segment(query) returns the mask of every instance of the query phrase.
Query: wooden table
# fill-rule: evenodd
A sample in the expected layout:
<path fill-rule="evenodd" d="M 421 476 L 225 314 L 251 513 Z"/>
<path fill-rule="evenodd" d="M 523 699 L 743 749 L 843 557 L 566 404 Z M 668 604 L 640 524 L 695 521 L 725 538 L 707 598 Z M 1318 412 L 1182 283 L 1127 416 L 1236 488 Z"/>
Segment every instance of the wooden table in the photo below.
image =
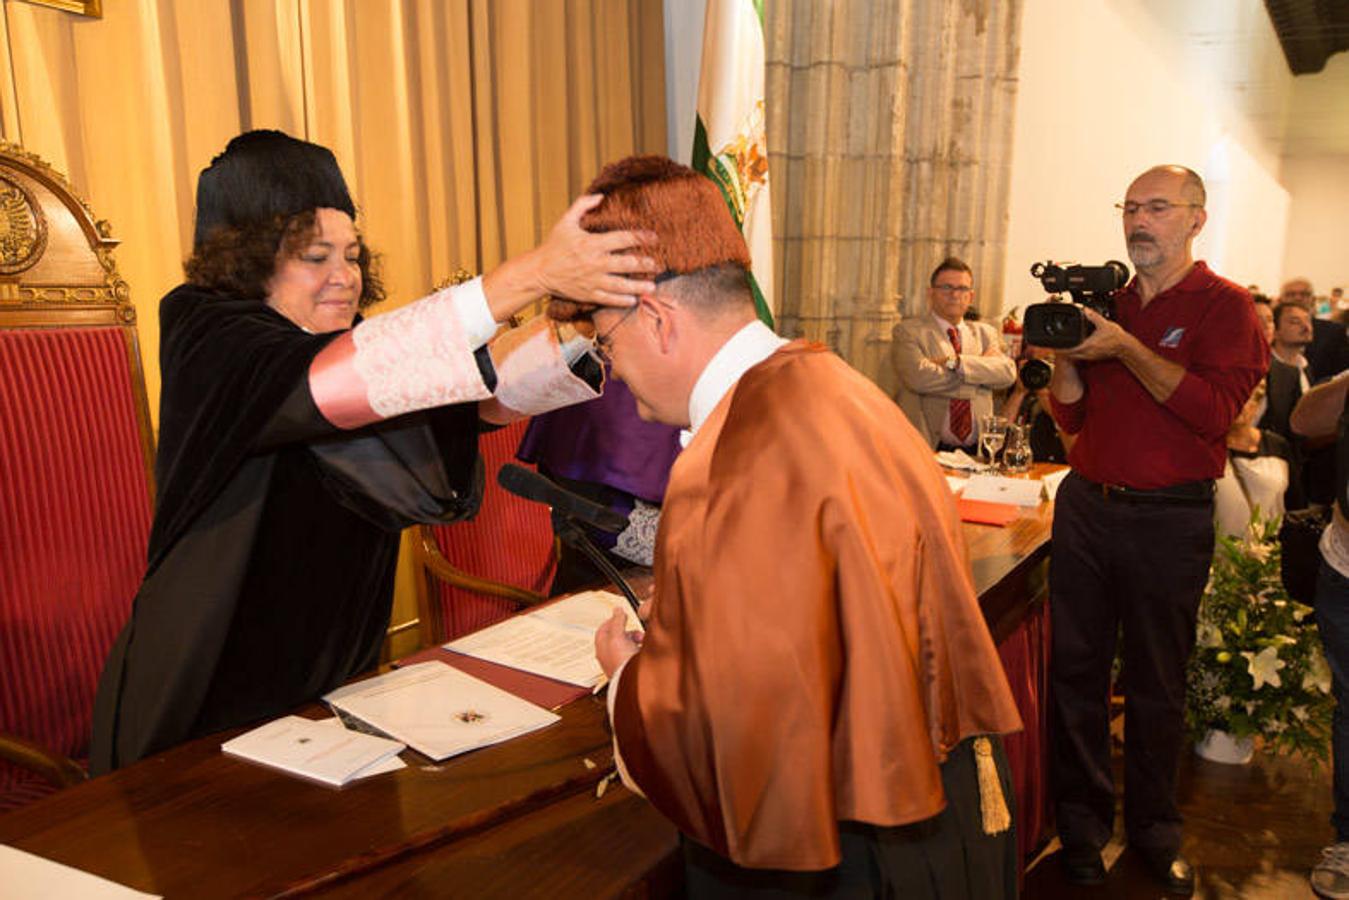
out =
<path fill-rule="evenodd" d="M 291 896 L 310 892 L 346 896 L 598 897 L 627 895 L 658 896 L 678 889 L 677 835 L 672 827 L 643 801 L 616 786 L 596 800 L 595 786 L 613 767 L 603 700 L 588 697 L 561 708 L 562 721 L 534 734 L 434 765 L 410 751 L 408 768 L 336 790 L 315 785 L 222 755 L 218 745 L 238 730 L 193 741 L 0 818 L 0 841 L 141 890 L 172 896 Z M 995 637 L 1014 628 L 1028 606 L 1041 598 L 1051 512 L 1045 503 L 1003 528 L 965 525 L 976 586 Z"/>
<path fill-rule="evenodd" d="M 971 563 L 974 583 L 985 618 L 996 643 L 1000 643 L 1021 621 L 1029 605 L 1043 601 L 1047 594 L 1047 563 L 1050 547 L 1049 537 L 1054 504 L 1042 501 L 1038 507 L 1023 510 L 1020 516 L 1002 528 L 968 524 L 963 526 Z M 1067 468 L 1060 464 L 1036 463 L 1027 476 L 1038 478 Z"/>

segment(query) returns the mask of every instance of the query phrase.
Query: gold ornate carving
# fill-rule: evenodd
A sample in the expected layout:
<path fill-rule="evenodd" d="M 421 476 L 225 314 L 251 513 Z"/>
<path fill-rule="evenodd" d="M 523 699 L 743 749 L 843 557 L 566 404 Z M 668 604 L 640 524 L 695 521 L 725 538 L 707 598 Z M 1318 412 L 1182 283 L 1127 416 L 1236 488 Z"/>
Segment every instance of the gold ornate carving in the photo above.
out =
<path fill-rule="evenodd" d="M 40 208 L 25 187 L 0 175 L 0 273 L 11 274 L 30 268 L 40 257 L 46 244 L 47 226 Z"/>
<path fill-rule="evenodd" d="M 449 287 L 464 283 L 475 277 L 472 273 L 462 267 L 458 267 L 453 270 L 449 276 L 435 283 L 432 291 L 439 291 Z"/>
<path fill-rule="evenodd" d="M 134 322 L 135 316 L 128 285 L 119 273 L 112 252 L 119 242 L 112 235 L 112 228 L 106 220 L 96 219 L 91 209 L 66 178 L 37 155 L 16 144 L 0 141 L 0 156 L 7 157 L 14 170 L 28 175 L 55 193 L 82 222 L 89 244 L 105 273 L 103 285 L 62 286 L 58 285 L 0 285 L 0 301 L 8 305 L 17 301 L 20 305 L 59 304 L 113 306 L 121 321 Z M 25 185 L 0 175 L 0 274 L 9 274 L 28 268 L 40 260 L 46 238 L 46 223 L 41 208 Z M 25 221 L 13 196 L 13 191 L 18 191 L 25 200 L 39 234 L 34 248 L 22 264 L 11 263 L 11 252 L 17 257 L 25 244 Z"/>
<path fill-rule="evenodd" d="M 78 203 L 89 222 L 96 222 L 92 210 L 84 200 L 75 190 L 67 178 L 38 155 L 20 145 L 0 140 L 0 156 L 7 156 L 18 161 L 25 167 L 31 169 L 38 178 L 53 183 L 60 191 Z M 119 242 L 111 236 L 110 228 L 104 220 L 101 224 L 95 224 L 96 231 L 101 239 L 114 247 Z"/>

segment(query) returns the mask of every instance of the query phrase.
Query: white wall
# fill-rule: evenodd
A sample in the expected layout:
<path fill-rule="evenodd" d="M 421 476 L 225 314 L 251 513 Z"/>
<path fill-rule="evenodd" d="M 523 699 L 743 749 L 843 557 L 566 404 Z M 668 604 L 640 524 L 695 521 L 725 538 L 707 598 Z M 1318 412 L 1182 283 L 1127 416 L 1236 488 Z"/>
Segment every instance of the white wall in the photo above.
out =
<path fill-rule="evenodd" d="M 1260 0 L 1221 0 L 1222 16 L 1244 16 L 1259 41 L 1246 41 L 1227 57 L 1220 61 L 1196 59 L 1184 23 L 1164 19 L 1186 5 L 1152 0 L 1026 0 L 1013 150 L 1005 308 L 1039 300 L 1044 292 L 1027 273 L 1032 261 L 1051 259 L 1097 264 L 1111 258 L 1127 262 L 1119 213 L 1113 208 L 1135 176 L 1154 164 L 1173 163 L 1191 167 L 1205 177 L 1209 191 L 1209 222 L 1194 245 L 1197 258 L 1207 259 L 1217 272 L 1239 283 L 1273 286 L 1280 277 L 1289 198 L 1279 181 L 1278 149 L 1260 140 L 1244 112 L 1238 90 L 1223 85 L 1239 81 L 1243 64 L 1259 71 L 1257 76 L 1270 82 L 1269 59 L 1280 52 Z"/>
<path fill-rule="evenodd" d="M 1338 286 L 1349 289 L 1349 156 L 1322 157 L 1287 158 L 1282 171 L 1285 183 L 1293 197 L 1283 264 L 1284 280 L 1300 276 L 1308 277 L 1319 295 L 1328 295 L 1331 288 Z"/>

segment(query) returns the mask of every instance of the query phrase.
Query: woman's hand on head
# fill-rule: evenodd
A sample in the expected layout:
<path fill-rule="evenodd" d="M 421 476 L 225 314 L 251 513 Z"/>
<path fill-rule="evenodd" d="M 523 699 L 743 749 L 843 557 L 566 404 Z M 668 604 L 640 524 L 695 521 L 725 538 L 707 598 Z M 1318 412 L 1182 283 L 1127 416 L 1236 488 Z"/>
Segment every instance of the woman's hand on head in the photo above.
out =
<path fill-rule="evenodd" d="M 650 293 L 654 288 L 653 277 L 658 274 L 656 261 L 640 253 L 627 252 L 656 241 L 656 236 L 650 232 L 622 231 L 591 233 L 581 227 L 580 219 L 603 200 L 603 195 L 593 194 L 580 197 L 562 216 L 536 251 L 539 261 L 539 275 L 544 293 L 609 306 L 630 306 L 640 294 Z"/>
<path fill-rule="evenodd" d="M 604 198 L 598 194 L 581 196 L 553 227 L 544 241 L 535 249 L 505 262 L 485 277 L 483 287 L 495 321 L 502 322 L 541 296 L 550 295 L 580 302 L 623 307 L 633 305 L 638 297 L 655 289 L 652 278 L 657 272 L 657 262 L 638 252 L 630 252 L 655 241 L 655 235 L 648 232 L 626 231 L 591 233 L 581 227 L 580 219 Z"/>

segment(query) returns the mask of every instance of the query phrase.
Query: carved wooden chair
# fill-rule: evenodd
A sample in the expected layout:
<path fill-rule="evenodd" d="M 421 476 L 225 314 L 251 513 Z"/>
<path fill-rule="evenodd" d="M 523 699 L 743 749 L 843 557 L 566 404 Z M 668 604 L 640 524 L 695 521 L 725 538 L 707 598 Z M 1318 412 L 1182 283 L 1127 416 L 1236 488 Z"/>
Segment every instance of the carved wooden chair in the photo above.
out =
<path fill-rule="evenodd" d="M 476 630 L 508 616 L 520 608 L 543 601 L 555 571 L 558 554 L 548 507 L 506 493 L 496 482 L 497 472 L 504 463 L 512 462 L 529 420 L 522 420 L 482 436 L 479 443 L 487 480 L 481 508 L 473 519 L 448 525 L 418 527 L 414 542 L 421 641 L 425 645 L 441 643 Z"/>
<path fill-rule="evenodd" d="M 94 694 L 107 652 L 126 619 L 144 569 L 153 498 L 153 439 L 136 328 L 127 286 L 116 270 L 107 223 L 98 221 L 61 175 L 21 148 L 0 144 L 0 811 L 86 778 L 78 761 L 87 755 Z"/>

